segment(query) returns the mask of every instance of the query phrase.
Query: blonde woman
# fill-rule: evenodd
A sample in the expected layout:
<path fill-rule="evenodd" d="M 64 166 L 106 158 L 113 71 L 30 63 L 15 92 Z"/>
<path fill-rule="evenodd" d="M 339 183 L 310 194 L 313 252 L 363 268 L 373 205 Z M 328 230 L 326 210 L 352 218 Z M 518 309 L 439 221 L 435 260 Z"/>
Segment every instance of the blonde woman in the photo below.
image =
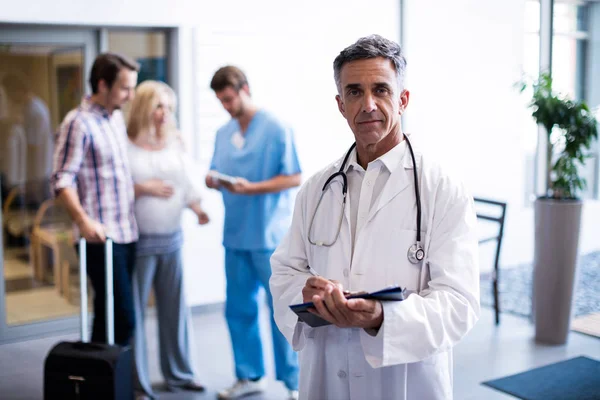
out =
<path fill-rule="evenodd" d="M 181 218 L 183 210 L 187 207 L 194 211 L 200 224 L 205 224 L 210 220 L 200 205 L 200 197 L 192 181 L 193 164 L 184 152 L 174 121 L 175 97 L 173 90 L 166 84 L 156 81 L 145 81 L 138 86 L 131 108 L 127 130 L 130 141 L 129 157 L 135 188 L 135 213 L 140 233 L 133 279 L 133 287 L 136 321 L 134 352 L 138 399 L 154 399 L 148 372 L 144 320 L 145 309 L 151 287 L 154 287 L 158 321 L 161 369 L 168 389 L 173 391 L 182 390 L 203 391 L 204 387 L 196 382 L 192 366 L 190 346 L 188 310 L 184 298 L 181 250 L 182 243 Z"/>

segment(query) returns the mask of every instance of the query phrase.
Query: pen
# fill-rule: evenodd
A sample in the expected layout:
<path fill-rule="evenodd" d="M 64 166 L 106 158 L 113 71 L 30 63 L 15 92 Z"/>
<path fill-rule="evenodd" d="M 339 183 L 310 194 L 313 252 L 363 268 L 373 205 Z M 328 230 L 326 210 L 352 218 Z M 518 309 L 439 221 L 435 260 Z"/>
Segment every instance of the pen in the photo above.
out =
<path fill-rule="evenodd" d="M 321 276 L 314 270 L 314 269 L 309 266 L 311 265 L 307 265 L 306 267 L 309 273 L 314 276 L 317 277 Z"/>
<path fill-rule="evenodd" d="M 309 265 L 306 266 L 306 267 L 308 271 L 311 275 L 316 277 L 320 277 L 320 275 Z M 351 291 L 347 290 L 343 290 L 343 292 L 344 296 L 348 296 L 354 294 L 365 293 L 367 292 L 360 292 L 352 293 Z M 338 285 L 339 285 L 339 283 L 334 281 L 331 281 L 334 283 Z"/>

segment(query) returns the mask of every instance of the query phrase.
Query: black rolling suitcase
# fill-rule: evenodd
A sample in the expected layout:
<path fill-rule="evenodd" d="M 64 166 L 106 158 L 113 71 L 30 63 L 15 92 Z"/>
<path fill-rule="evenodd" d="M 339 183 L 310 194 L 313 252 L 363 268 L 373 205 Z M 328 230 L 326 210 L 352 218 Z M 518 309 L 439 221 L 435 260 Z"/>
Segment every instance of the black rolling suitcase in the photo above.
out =
<path fill-rule="evenodd" d="M 133 391 L 132 368 L 132 352 L 130 346 L 122 347 L 114 344 L 114 311 L 112 241 L 107 238 L 106 245 L 106 277 L 107 287 L 106 292 L 107 338 L 108 344 L 87 342 L 88 334 L 86 252 L 86 246 L 85 239 L 80 239 L 80 246 L 81 330 L 81 342 L 61 342 L 54 346 L 46 357 L 44 369 L 44 400 L 132 400 L 134 395 Z"/>

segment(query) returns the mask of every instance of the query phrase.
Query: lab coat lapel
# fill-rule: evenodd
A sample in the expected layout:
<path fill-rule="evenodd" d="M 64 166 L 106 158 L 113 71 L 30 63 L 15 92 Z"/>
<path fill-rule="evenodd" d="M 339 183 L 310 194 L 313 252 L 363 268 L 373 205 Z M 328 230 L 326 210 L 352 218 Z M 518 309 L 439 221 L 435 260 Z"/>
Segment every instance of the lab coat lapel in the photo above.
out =
<path fill-rule="evenodd" d="M 372 207 L 370 211 L 368 221 L 370 221 L 376 214 L 380 210 L 390 202 L 398 195 L 405 190 L 409 186 L 413 179 L 413 169 L 412 160 L 407 149 L 402 161 L 402 165 L 399 165 L 391 174 L 383 189 L 376 206 Z M 418 156 L 417 158 L 417 164 L 418 162 Z"/>

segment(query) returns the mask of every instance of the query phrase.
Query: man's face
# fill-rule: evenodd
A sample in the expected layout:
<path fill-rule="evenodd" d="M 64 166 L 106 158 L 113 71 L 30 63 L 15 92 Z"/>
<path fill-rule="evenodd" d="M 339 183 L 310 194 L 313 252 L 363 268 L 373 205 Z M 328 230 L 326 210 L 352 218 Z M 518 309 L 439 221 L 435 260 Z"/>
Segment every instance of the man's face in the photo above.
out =
<path fill-rule="evenodd" d="M 220 91 L 216 92 L 216 96 L 219 100 L 226 111 L 230 114 L 232 118 L 238 118 L 242 116 L 245 109 L 244 105 L 246 96 L 247 96 L 246 87 L 243 88 L 237 91 L 231 86 L 227 86 L 226 88 Z"/>
<path fill-rule="evenodd" d="M 133 99 L 135 92 L 135 88 L 137 84 L 138 72 L 130 70 L 126 68 L 121 68 L 113 85 L 109 90 L 103 81 L 100 82 L 99 88 L 100 92 L 106 96 L 107 100 L 106 106 L 110 109 L 120 109 L 128 102 Z"/>
<path fill-rule="evenodd" d="M 396 71 L 391 60 L 381 57 L 352 61 L 342 67 L 340 75 L 340 93 L 336 98 L 339 110 L 347 121 L 355 136 L 357 143 L 364 148 L 378 144 L 392 132 L 400 134 L 400 117 L 408 103 L 409 97 L 409 92 L 400 88 Z"/>

